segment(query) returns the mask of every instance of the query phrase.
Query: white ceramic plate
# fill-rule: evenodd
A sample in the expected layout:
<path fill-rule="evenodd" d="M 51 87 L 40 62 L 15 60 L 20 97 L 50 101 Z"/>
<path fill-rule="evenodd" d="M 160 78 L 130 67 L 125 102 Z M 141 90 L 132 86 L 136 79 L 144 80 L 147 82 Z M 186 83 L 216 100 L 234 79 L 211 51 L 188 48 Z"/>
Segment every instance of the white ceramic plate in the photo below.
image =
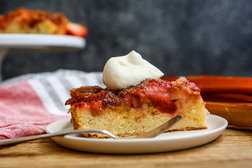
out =
<path fill-rule="evenodd" d="M 53 137 L 52 139 L 57 143 L 65 147 L 77 150 L 89 152 L 104 153 L 118 153 L 122 154 L 127 153 L 150 153 L 171 151 L 185 149 L 205 144 L 212 141 L 221 135 L 228 123 L 225 119 L 215 115 L 210 115 L 207 120 L 208 129 L 204 130 L 187 131 L 183 131 L 164 133 L 154 138 L 132 139 L 93 139 L 85 138 L 79 135 L 67 135 L 59 137 Z M 52 133 L 63 130 L 67 129 L 72 128 L 69 119 L 57 121 L 47 126 L 47 132 Z"/>
<path fill-rule="evenodd" d="M 84 38 L 74 36 L 66 35 L 56 35 L 36 34 L 0 34 L 0 48 L 13 49 L 41 49 L 39 50 L 44 49 L 44 50 L 54 48 L 59 49 L 57 48 L 66 49 L 80 49 L 85 47 L 86 43 Z"/>

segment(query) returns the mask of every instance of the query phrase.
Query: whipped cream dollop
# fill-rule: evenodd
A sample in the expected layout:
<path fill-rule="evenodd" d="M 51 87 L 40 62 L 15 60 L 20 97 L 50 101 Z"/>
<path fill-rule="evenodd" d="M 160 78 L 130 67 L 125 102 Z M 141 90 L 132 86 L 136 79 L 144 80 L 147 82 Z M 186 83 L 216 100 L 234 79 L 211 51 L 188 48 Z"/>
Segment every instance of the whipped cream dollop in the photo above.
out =
<path fill-rule="evenodd" d="M 120 89 L 127 88 L 127 87 L 135 85 L 148 78 L 157 79 L 158 79 L 164 75 L 160 70 L 148 62 L 148 61 L 144 60 L 140 54 L 134 51 L 131 51 L 128 55 L 115 57 L 110 58 L 106 63 L 104 67 L 103 74 L 103 83 L 110 89 Z"/>

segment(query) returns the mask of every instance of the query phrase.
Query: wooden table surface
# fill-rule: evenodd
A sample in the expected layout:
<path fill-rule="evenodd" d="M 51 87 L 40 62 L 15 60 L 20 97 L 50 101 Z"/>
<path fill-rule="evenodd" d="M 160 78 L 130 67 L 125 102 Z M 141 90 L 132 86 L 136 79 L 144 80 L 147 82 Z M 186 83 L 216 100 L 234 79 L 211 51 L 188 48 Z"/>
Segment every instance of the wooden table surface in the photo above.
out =
<path fill-rule="evenodd" d="M 221 137 L 212 142 L 202 146 L 190 149 L 172 152 L 160 153 L 155 154 L 121 155 L 98 154 L 75 151 L 61 147 L 49 139 L 38 140 L 9 146 L 0 147 L 0 167 L 87 167 L 91 168 L 98 167 L 107 167 L 111 168 L 116 167 L 144 168 L 161 167 L 174 167 L 178 168 L 185 167 L 191 167 L 195 168 L 200 167 L 222 168 L 231 167 L 237 167 L 241 168 L 248 167 L 252 167 L 252 132 L 241 131 L 230 129 L 226 129 Z"/>

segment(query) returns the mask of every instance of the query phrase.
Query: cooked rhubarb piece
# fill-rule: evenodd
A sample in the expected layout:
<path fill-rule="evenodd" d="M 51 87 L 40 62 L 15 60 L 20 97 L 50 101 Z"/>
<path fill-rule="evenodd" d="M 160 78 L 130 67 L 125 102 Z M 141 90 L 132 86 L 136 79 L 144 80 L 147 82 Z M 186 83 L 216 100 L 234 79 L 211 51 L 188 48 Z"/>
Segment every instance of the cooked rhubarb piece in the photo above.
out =
<path fill-rule="evenodd" d="M 67 34 L 81 37 L 85 37 L 86 36 L 88 31 L 86 27 L 82 25 L 73 23 L 68 23 L 67 28 Z"/>

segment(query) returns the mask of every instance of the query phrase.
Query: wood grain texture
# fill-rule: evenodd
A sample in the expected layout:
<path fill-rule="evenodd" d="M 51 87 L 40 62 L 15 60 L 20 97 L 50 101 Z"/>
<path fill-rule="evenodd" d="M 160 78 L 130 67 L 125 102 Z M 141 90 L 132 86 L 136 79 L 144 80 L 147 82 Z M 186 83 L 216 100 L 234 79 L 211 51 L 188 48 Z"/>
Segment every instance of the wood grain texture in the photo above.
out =
<path fill-rule="evenodd" d="M 179 168 L 188 167 L 216 167 L 214 168 L 223 167 L 250 167 L 252 164 L 252 132 L 249 132 L 227 129 L 221 137 L 212 142 L 202 146 L 190 149 L 172 152 L 152 154 L 136 155 L 118 155 L 98 154 L 75 151 L 64 148 L 56 144 L 49 139 L 39 140 L 29 142 L 10 146 L 0 147 L 0 167 L 75 167 L 87 167 L 91 168 L 100 167 L 124 167 L 137 168 L 168 167 L 166 166 Z"/>

